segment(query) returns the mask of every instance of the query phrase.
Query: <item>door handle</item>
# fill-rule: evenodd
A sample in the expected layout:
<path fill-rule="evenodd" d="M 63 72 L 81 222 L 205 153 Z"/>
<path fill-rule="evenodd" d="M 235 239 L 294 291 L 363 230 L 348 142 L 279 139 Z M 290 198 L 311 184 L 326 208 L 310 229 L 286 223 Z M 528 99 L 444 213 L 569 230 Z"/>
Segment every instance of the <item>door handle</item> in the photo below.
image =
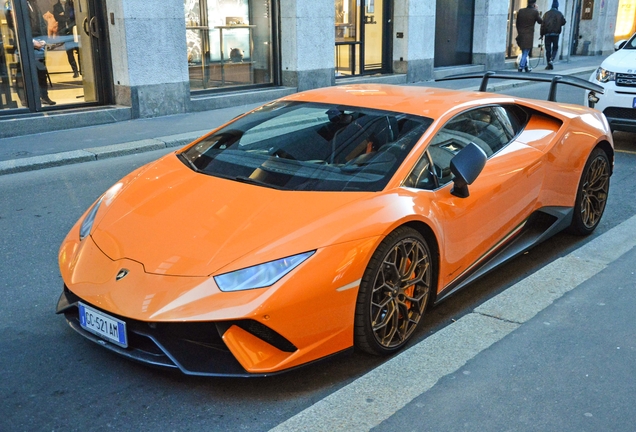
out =
<path fill-rule="evenodd" d="M 90 29 L 91 33 L 91 37 L 92 36 L 96 38 L 99 38 L 99 33 L 98 31 L 96 17 L 92 17 L 89 24 Z"/>
<path fill-rule="evenodd" d="M 86 35 L 90 35 L 88 27 L 88 19 L 86 16 L 83 21 L 83 22 L 82 26 L 84 31 Z"/>

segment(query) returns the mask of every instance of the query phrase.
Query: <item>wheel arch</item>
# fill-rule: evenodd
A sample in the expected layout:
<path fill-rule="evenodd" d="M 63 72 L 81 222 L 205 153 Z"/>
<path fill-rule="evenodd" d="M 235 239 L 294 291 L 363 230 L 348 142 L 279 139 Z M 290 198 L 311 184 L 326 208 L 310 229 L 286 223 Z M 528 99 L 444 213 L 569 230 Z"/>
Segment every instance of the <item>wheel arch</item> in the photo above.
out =
<path fill-rule="evenodd" d="M 416 230 L 422 235 L 427 242 L 429 246 L 433 262 L 433 272 L 432 277 L 434 290 L 433 288 L 432 296 L 429 300 L 429 306 L 435 303 L 436 298 L 439 291 L 439 279 L 440 253 L 440 246 L 437 238 L 432 228 L 424 222 L 420 221 L 410 221 L 400 226 L 406 226 Z"/>
<path fill-rule="evenodd" d="M 602 149 L 606 154 L 610 162 L 610 175 L 613 173 L 615 152 L 613 147 L 612 146 L 607 140 L 603 140 L 598 143 L 596 147 Z"/>

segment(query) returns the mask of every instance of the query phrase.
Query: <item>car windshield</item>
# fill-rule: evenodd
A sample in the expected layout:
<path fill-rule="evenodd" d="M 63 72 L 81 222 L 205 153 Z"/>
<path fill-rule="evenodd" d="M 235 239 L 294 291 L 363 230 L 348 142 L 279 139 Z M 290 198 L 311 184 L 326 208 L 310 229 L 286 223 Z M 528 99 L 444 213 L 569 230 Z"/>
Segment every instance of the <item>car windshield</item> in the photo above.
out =
<path fill-rule="evenodd" d="M 623 47 L 623 49 L 636 49 L 636 34 L 634 34 L 627 42 Z"/>
<path fill-rule="evenodd" d="M 194 170 L 205 174 L 277 189 L 311 191 L 377 191 L 382 190 L 423 133 L 432 123 L 432 119 L 399 113 L 336 105 L 296 102 L 274 102 L 258 109 L 234 121 L 180 154 L 180 159 Z"/>

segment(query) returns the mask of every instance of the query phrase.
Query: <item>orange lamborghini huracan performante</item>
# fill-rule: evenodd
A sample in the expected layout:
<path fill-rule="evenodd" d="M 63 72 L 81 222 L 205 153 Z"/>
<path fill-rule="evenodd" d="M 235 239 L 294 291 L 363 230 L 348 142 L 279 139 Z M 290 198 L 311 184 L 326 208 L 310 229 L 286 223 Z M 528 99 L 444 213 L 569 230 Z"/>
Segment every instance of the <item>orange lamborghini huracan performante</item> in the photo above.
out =
<path fill-rule="evenodd" d="M 605 209 L 615 153 L 609 127 L 602 113 L 587 107 L 486 93 L 384 85 L 335 86 L 303 92 L 269 103 L 232 121 L 179 150 L 132 172 L 106 191 L 77 222 L 61 245 L 58 259 L 65 287 L 56 307 L 74 330 L 111 351 L 141 362 L 194 375 L 247 376 L 275 374 L 352 348 L 376 355 L 392 354 L 406 345 L 423 319 L 428 306 L 441 301 L 492 269 L 566 227 L 582 236 L 594 231 Z M 579 79 L 574 84 L 598 91 L 595 85 Z"/>

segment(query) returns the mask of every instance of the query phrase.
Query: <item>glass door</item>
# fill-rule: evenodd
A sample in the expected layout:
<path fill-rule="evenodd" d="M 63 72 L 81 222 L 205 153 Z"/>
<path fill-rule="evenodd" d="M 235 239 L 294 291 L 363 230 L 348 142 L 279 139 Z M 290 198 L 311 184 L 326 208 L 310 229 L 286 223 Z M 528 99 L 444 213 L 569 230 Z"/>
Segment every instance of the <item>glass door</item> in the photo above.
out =
<path fill-rule="evenodd" d="M 517 32 L 516 27 L 516 19 L 517 13 L 521 6 L 521 0 L 510 0 L 508 14 L 507 27 L 506 58 L 513 58 L 518 56 L 521 52 L 521 51 L 516 43 Z"/>
<path fill-rule="evenodd" d="M 363 43 L 364 53 L 364 72 L 377 72 L 382 70 L 384 65 L 383 62 L 384 25 L 385 21 L 384 16 L 384 0 L 366 0 L 365 10 L 363 12 L 363 32 L 364 39 Z"/>
<path fill-rule="evenodd" d="M 99 0 L 0 0 L 4 3 L 0 24 L 4 48 L 0 50 L 0 109 L 27 109 L 31 111 L 40 111 L 55 107 L 67 107 L 104 103 L 111 98 L 110 75 L 106 66 L 108 49 L 103 32 L 105 28 L 103 6 Z"/>
<path fill-rule="evenodd" d="M 335 0 L 335 69 L 336 77 L 350 76 L 384 72 L 388 69 L 388 42 L 384 37 L 391 34 L 391 18 L 390 0 Z"/>
<path fill-rule="evenodd" d="M 16 5 L 15 7 L 12 0 L 0 0 L 0 43 L 0 112 L 11 109 L 17 109 L 27 105 L 24 77 L 22 71 L 21 53 L 19 41 L 21 39 L 17 31 L 22 29 L 16 22 L 15 15 Z"/>
<path fill-rule="evenodd" d="M 61 73 L 65 74 L 67 79 L 71 71 L 73 72 L 71 79 L 75 79 L 73 91 L 70 95 L 85 102 L 96 102 L 98 99 L 96 85 L 96 75 L 95 60 L 93 44 L 98 42 L 100 37 L 97 25 L 97 19 L 93 10 L 90 10 L 90 6 L 95 6 L 87 0 L 75 0 L 77 4 L 75 15 L 76 22 L 72 34 L 73 38 L 70 46 L 74 46 L 77 54 L 78 62 L 80 71 L 73 70 L 72 58 L 71 51 L 65 48 L 68 62 L 62 66 Z M 77 85 L 77 78 L 81 78 L 81 92 Z M 73 0 L 66 0 L 67 3 Z M 69 71 L 69 65 L 72 67 Z"/>

